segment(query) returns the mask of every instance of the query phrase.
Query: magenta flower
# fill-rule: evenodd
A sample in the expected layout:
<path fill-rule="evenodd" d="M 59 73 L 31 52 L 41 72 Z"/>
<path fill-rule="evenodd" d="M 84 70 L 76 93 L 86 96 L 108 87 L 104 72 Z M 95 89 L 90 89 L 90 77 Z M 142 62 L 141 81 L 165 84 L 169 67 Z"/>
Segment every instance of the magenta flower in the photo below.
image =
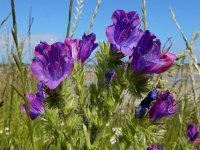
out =
<path fill-rule="evenodd" d="M 163 117 L 172 115 L 178 112 L 178 108 L 177 108 L 173 95 L 168 91 L 166 91 L 158 95 L 158 98 L 154 104 L 151 108 L 149 112 L 149 115 L 150 119 L 158 119 Z"/>
<path fill-rule="evenodd" d="M 117 50 L 121 52 L 125 55 L 131 56 L 133 52 L 133 47 L 135 47 L 143 34 L 143 32 L 142 30 L 137 28 L 137 27 L 140 23 L 140 21 L 138 13 L 135 11 L 131 11 L 127 13 L 125 11 L 121 10 L 116 10 L 112 15 L 112 17 L 113 25 L 108 26 L 106 29 L 106 35 L 109 42 L 114 49 L 115 50 Z"/>
<path fill-rule="evenodd" d="M 154 146 L 153 145 L 148 147 L 147 146 L 147 150 L 163 150 L 163 146 L 162 145 Z"/>
<path fill-rule="evenodd" d="M 189 124 L 187 128 L 187 134 L 188 140 L 192 142 L 194 144 L 200 143 L 199 142 L 199 137 L 198 137 L 200 134 L 200 132 L 197 125 L 195 124 Z"/>
<path fill-rule="evenodd" d="M 45 42 L 42 42 L 36 46 L 35 51 L 35 57 L 33 60 L 33 62 L 30 67 L 33 75 L 37 80 L 42 81 L 43 81 L 46 86 L 51 89 L 55 89 L 63 80 L 71 74 L 73 67 L 73 60 L 69 55 L 69 49 L 66 47 L 65 47 L 64 43 L 60 42 L 55 43 L 51 45 L 49 45 Z"/>
<path fill-rule="evenodd" d="M 45 104 L 43 100 L 45 97 L 44 91 L 42 87 L 43 87 L 42 82 L 39 82 L 38 85 L 38 92 L 35 94 L 27 94 L 26 97 L 28 99 L 30 110 L 30 116 L 31 120 L 35 120 L 42 112 L 43 114 Z M 21 107 L 21 111 L 25 113 L 26 113 L 26 106 L 24 103 Z"/>
<path fill-rule="evenodd" d="M 133 72 L 139 74 L 145 74 L 161 73 L 167 71 L 173 64 L 176 58 L 176 55 L 169 52 L 168 51 L 168 50 L 164 52 L 161 52 L 161 44 L 160 40 L 153 40 L 157 37 L 148 31 L 145 31 L 144 35 L 142 37 L 135 48 L 133 50 L 131 65 Z"/>
<path fill-rule="evenodd" d="M 93 50 L 97 48 L 98 44 L 96 43 L 94 43 L 96 39 L 96 35 L 94 33 L 90 33 L 92 34 L 86 35 L 85 34 L 82 36 L 82 40 L 77 39 L 67 38 L 65 40 L 65 45 L 70 49 L 70 53 L 71 57 L 75 60 L 81 60 L 81 61 L 83 64 L 86 60 L 91 54 Z"/>

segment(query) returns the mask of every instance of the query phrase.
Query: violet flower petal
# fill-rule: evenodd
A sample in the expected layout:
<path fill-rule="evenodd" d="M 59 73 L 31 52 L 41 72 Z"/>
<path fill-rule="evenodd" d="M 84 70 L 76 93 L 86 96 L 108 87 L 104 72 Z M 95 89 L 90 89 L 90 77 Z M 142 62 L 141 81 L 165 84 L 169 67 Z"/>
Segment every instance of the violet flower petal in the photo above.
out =
<path fill-rule="evenodd" d="M 133 72 L 133 73 L 147 75 L 147 74 L 160 73 L 167 71 L 173 64 L 176 58 L 176 55 L 168 52 L 169 51 L 162 53 L 161 50 L 161 44 L 160 40 L 153 40 L 157 37 L 151 33 L 147 30 L 141 38 L 140 40 L 135 48 L 133 48 L 133 52 L 132 56 L 131 65 Z"/>
<path fill-rule="evenodd" d="M 125 11 L 121 10 L 116 10 L 111 17 L 113 22 L 113 25 L 108 26 L 106 29 L 106 35 L 108 40 L 113 48 L 121 52 L 125 55 L 131 56 L 133 52 L 133 47 L 136 46 L 143 33 L 144 32 L 136 27 L 139 25 L 140 21 L 138 13 L 136 11 L 132 11 L 127 13 Z"/>
<path fill-rule="evenodd" d="M 150 119 L 159 119 L 163 117 L 172 115 L 178 112 L 178 106 L 177 108 L 173 95 L 168 91 L 163 92 L 165 93 L 159 94 L 158 98 L 154 104 L 151 108 L 149 112 L 149 115 Z"/>
<path fill-rule="evenodd" d="M 44 105 L 41 100 L 37 98 L 35 94 L 27 94 L 26 97 L 28 100 L 30 108 L 30 116 L 31 120 L 35 120 L 42 112 L 43 114 L 44 109 Z M 21 111 L 25 113 L 26 113 L 26 107 L 24 103 L 21 107 Z"/>
<path fill-rule="evenodd" d="M 198 127 L 196 124 L 189 124 L 187 127 L 187 136 L 189 141 L 194 142 L 196 139 L 197 141 L 197 139 L 200 134 Z"/>
<path fill-rule="evenodd" d="M 82 60 L 81 61 L 83 64 L 86 60 L 91 54 L 93 50 L 97 48 L 98 44 L 96 43 L 94 43 L 96 39 L 96 35 L 94 33 L 90 33 L 92 34 L 86 35 L 85 34 L 82 36 L 82 40 L 74 39 L 70 38 L 66 38 L 65 41 L 65 46 L 68 47 L 69 51 L 68 51 L 70 55 L 73 59 L 74 61 L 78 60 Z"/>
<path fill-rule="evenodd" d="M 43 81 L 46 86 L 51 89 L 55 89 L 65 78 L 71 74 L 73 67 L 73 59 L 70 58 L 69 55 L 68 49 L 64 46 L 64 43 L 60 42 L 55 43 L 50 46 L 45 42 L 41 42 L 40 44 L 36 46 L 35 51 L 35 57 L 33 60 L 33 62 L 30 67 L 33 75 L 37 80 L 42 81 Z"/>
<path fill-rule="evenodd" d="M 91 56 L 92 51 L 98 47 L 98 44 L 96 43 L 94 43 L 96 39 L 96 35 L 94 33 L 90 33 L 92 34 L 86 35 L 85 34 L 82 36 L 82 40 L 80 40 L 79 45 L 78 60 L 79 58 L 82 62 L 83 63 L 85 62 L 88 57 L 89 59 L 90 54 Z"/>

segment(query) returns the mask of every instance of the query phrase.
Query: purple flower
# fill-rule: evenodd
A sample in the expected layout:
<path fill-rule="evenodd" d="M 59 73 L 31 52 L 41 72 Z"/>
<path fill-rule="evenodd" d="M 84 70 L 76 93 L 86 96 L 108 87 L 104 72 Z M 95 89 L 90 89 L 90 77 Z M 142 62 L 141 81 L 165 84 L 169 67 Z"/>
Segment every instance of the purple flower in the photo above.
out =
<path fill-rule="evenodd" d="M 200 134 L 200 132 L 197 125 L 195 124 L 189 124 L 187 128 L 187 134 L 188 140 L 195 144 L 198 143 L 199 143 L 199 138 L 198 137 Z"/>
<path fill-rule="evenodd" d="M 44 105 L 42 101 L 41 100 L 37 98 L 35 94 L 27 94 L 26 97 L 28 99 L 30 108 L 30 116 L 31 120 L 33 120 L 37 118 L 40 114 L 41 113 L 42 113 L 44 109 Z M 22 112 L 26 113 L 26 107 L 24 103 L 21 107 Z"/>
<path fill-rule="evenodd" d="M 161 44 L 160 40 L 153 40 L 157 37 L 148 31 L 145 31 L 145 32 L 142 37 L 138 43 L 136 47 L 133 48 L 133 52 L 132 57 L 131 66 L 134 73 L 145 74 L 161 73 L 166 71 L 172 66 L 175 59 L 176 59 L 176 55 L 168 52 L 169 48 L 168 49 L 167 51 L 163 52 L 161 52 Z"/>
<path fill-rule="evenodd" d="M 158 98 L 154 104 L 151 108 L 149 112 L 150 119 L 157 119 L 167 116 L 169 116 L 178 112 L 178 108 L 177 108 L 173 95 L 168 91 L 166 91 L 158 95 Z"/>
<path fill-rule="evenodd" d="M 35 120 L 42 112 L 43 114 L 45 104 L 43 100 L 45 97 L 44 91 L 42 87 L 43 87 L 43 86 L 42 82 L 39 82 L 38 85 L 38 92 L 35 94 L 27 94 L 26 97 L 28 99 L 30 110 L 30 116 L 31 120 Z M 26 113 L 26 106 L 24 103 L 21 107 L 21 111 L 25 113 Z"/>
<path fill-rule="evenodd" d="M 38 82 L 37 86 L 38 90 L 39 91 L 35 94 L 38 99 L 43 100 L 46 96 L 45 92 L 44 91 L 44 86 L 43 82 L 39 81 L 41 82 Z"/>
<path fill-rule="evenodd" d="M 65 40 L 65 45 L 70 49 L 70 53 L 71 57 L 75 60 L 81 60 L 81 61 L 83 64 L 86 60 L 91 54 L 94 49 L 97 48 L 98 44 L 96 43 L 94 43 L 96 39 L 96 35 L 94 33 L 90 33 L 92 34 L 86 35 L 85 34 L 82 36 L 82 40 L 77 39 L 67 38 Z"/>
<path fill-rule="evenodd" d="M 153 145 L 148 147 L 147 146 L 147 150 L 163 150 L 163 146 L 162 145 L 154 146 Z"/>
<path fill-rule="evenodd" d="M 117 76 L 115 71 L 113 70 L 114 71 L 110 71 L 106 73 L 104 79 L 107 84 L 109 84 L 112 79 L 116 79 Z"/>
<path fill-rule="evenodd" d="M 65 47 L 64 43 L 60 42 L 55 43 L 51 45 L 49 45 L 45 42 L 40 42 L 35 48 L 35 57 L 33 60 L 33 62 L 30 67 L 33 75 L 37 80 L 42 81 L 44 82 L 47 87 L 51 89 L 55 89 L 63 80 L 71 74 L 73 67 L 73 60 L 69 55 L 69 51 L 68 47 Z"/>
<path fill-rule="evenodd" d="M 106 35 L 108 40 L 113 48 L 121 52 L 125 55 L 131 56 L 133 51 L 133 46 L 134 48 L 137 44 L 143 33 L 143 31 L 142 30 L 137 28 L 137 27 L 140 23 L 140 21 L 138 13 L 135 11 L 131 11 L 127 13 L 125 11 L 121 10 L 116 10 L 112 15 L 112 17 L 113 25 L 108 26 L 106 29 Z"/>

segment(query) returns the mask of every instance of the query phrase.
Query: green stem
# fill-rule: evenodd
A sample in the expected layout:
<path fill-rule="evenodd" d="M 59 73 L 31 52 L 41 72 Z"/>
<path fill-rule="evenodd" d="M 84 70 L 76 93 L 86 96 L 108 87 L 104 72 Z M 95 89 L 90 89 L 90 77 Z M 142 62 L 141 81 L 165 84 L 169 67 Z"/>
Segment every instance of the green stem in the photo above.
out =
<path fill-rule="evenodd" d="M 73 4 L 73 0 L 70 0 L 69 9 L 68 19 L 68 23 L 67 30 L 66 37 L 69 37 L 70 29 L 71 22 L 72 10 Z"/>
<path fill-rule="evenodd" d="M 94 13 L 90 22 L 89 29 L 88 27 L 87 36 L 89 34 L 92 27 L 93 27 L 94 21 L 98 12 L 99 6 L 100 8 L 101 0 L 98 0 L 97 3 L 97 5 L 96 5 Z"/>
<path fill-rule="evenodd" d="M 143 18 L 144 30 L 147 30 L 147 23 L 146 10 L 146 0 L 142 0 L 142 6 Z"/>
<path fill-rule="evenodd" d="M 23 93 L 25 94 L 26 92 L 26 83 L 24 71 L 22 63 L 21 55 L 19 46 L 18 42 L 17 27 L 16 15 L 15 11 L 15 7 L 14 0 L 11 0 L 12 15 L 13 23 L 13 28 L 12 33 L 15 44 L 17 51 L 18 56 L 17 54 L 17 56 L 13 54 L 15 62 L 20 73 L 21 80 Z M 35 150 L 35 145 L 33 133 L 33 128 L 31 122 L 30 117 L 27 117 L 27 123 L 30 136 L 31 140 L 31 142 L 33 150 Z M 30 116 L 30 107 L 28 101 L 25 99 L 24 98 L 26 109 L 27 115 Z"/>

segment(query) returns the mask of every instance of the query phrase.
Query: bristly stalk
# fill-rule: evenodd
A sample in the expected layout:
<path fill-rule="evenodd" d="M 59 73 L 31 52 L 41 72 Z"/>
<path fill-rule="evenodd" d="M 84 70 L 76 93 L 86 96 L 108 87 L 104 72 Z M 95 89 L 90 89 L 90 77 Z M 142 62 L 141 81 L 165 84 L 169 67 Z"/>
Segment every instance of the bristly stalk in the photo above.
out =
<path fill-rule="evenodd" d="M 15 11 L 15 7 L 14 0 L 11 0 L 12 14 L 13 24 L 13 28 L 12 33 L 15 44 L 17 51 L 19 51 L 18 43 L 17 28 L 16 18 Z"/>
<path fill-rule="evenodd" d="M 7 17 L 0 23 L 0 29 L 4 24 L 9 18 L 11 14 L 10 12 Z"/>
<path fill-rule="evenodd" d="M 67 30 L 66 37 L 69 37 L 70 30 L 71 20 L 72 10 L 73 4 L 73 0 L 70 0 L 69 8 L 68 19 L 68 23 Z"/>
<path fill-rule="evenodd" d="M 11 140 L 11 125 L 12 115 L 12 111 L 13 107 L 12 109 L 13 103 L 13 99 L 14 91 L 15 90 L 11 89 L 11 93 L 9 94 L 11 94 L 9 108 L 9 119 L 8 117 L 9 121 L 8 119 L 9 133 L 9 144 Z"/>
<path fill-rule="evenodd" d="M 14 0 L 11 0 L 12 13 L 13 25 L 12 34 L 17 51 L 17 55 L 13 54 L 13 57 L 18 69 L 19 70 L 23 89 L 23 92 L 25 95 L 26 91 L 26 83 L 25 78 L 24 71 L 22 63 L 21 54 L 22 54 L 23 46 L 22 47 L 20 43 L 20 48 L 18 43 L 17 28 L 17 23 L 16 18 L 15 7 Z M 31 140 L 31 142 L 33 150 L 35 150 L 35 145 L 34 140 L 33 129 L 30 118 L 28 116 L 27 118 L 27 123 L 30 136 Z M 27 115 L 30 116 L 30 107 L 28 101 L 29 100 L 24 99 L 26 108 Z"/>
<path fill-rule="evenodd" d="M 98 0 L 97 3 L 97 5 L 96 5 L 94 13 L 90 22 L 90 25 L 87 32 L 87 36 L 89 34 L 92 27 L 93 27 L 94 21 L 98 12 L 99 6 L 100 8 L 101 0 Z"/>
<path fill-rule="evenodd" d="M 197 94 L 196 92 L 195 85 L 194 73 L 193 72 L 193 68 L 194 66 L 197 71 L 198 71 L 199 77 L 200 75 L 200 68 L 199 68 L 197 59 L 195 55 L 194 54 L 192 46 L 194 41 L 198 38 L 198 34 L 194 35 L 190 43 L 187 39 L 187 38 L 181 28 L 178 22 L 172 9 L 170 7 L 170 12 L 172 16 L 172 18 L 175 23 L 185 42 L 186 46 L 186 50 L 188 50 L 189 54 L 189 66 L 190 74 L 192 81 L 192 90 L 194 99 L 194 103 L 197 113 L 198 111 Z M 183 74 L 183 69 L 184 65 L 183 65 L 181 74 Z M 199 118 L 196 119 L 200 122 Z M 198 114 L 199 116 L 199 113 Z"/>
<path fill-rule="evenodd" d="M 83 6 L 84 0 L 77 0 L 77 6 L 75 7 L 76 9 L 76 14 L 74 14 L 74 22 L 72 22 L 72 29 L 70 33 L 70 37 L 73 37 L 73 35 L 77 27 L 78 23 L 80 19 L 80 15 L 81 15 L 83 11 L 83 8 L 84 4 Z"/>
<path fill-rule="evenodd" d="M 31 29 L 33 22 L 34 18 L 32 16 L 32 9 L 30 9 L 29 15 L 28 28 L 27 37 L 28 35 L 28 40 L 29 50 L 31 50 Z"/>
<path fill-rule="evenodd" d="M 142 6 L 143 18 L 144 30 L 147 30 L 147 22 L 146 9 L 146 0 L 142 0 Z"/>

